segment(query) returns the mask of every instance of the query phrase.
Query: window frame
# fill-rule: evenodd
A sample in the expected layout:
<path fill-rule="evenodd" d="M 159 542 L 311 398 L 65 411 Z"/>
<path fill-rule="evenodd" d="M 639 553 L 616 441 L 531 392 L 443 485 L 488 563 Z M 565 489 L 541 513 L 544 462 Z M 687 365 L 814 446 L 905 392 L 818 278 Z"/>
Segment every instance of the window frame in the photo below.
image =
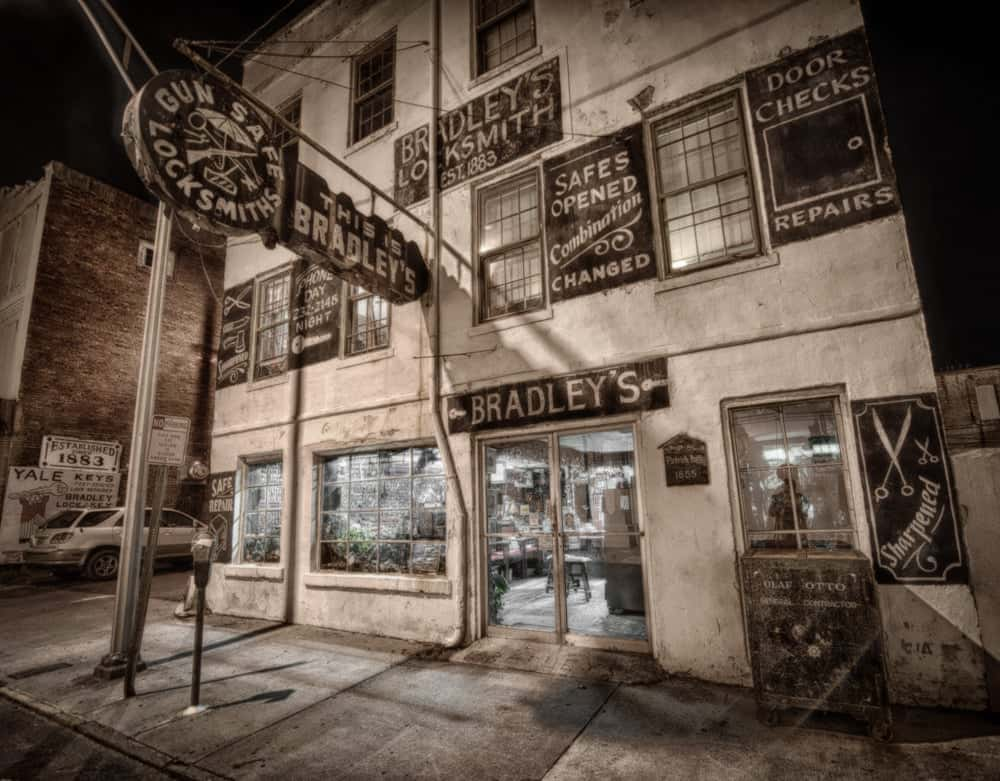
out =
<path fill-rule="evenodd" d="M 425 475 L 413 475 L 413 452 L 419 449 L 438 449 L 434 440 L 416 440 L 345 449 L 315 451 L 313 455 L 312 513 L 314 518 L 311 535 L 311 572 L 324 575 L 359 577 L 419 578 L 423 580 L 448 580 L 448 479 L 439 451 L 438 457 L 442 465 L 442 472 Z M 375 455 L 378 459 L 381 453 L 406 449 L 410 455 L 410 470 L 408 475 L 402 478 L 393 477 L 383 478 L 380 471 L 374 480 L 378 485 L 384 479 L 410 479 L 410 522 L 411 536 L 409 540 L 383 540 L 378 536 L 370 542 L 377 547 L 381 544 L 409 544 L 411 557 L 407 561 L 412 562 L 413 546 L 419 544 L 443 546 L 441 562 L 445 569 L 434 573 L 394 572 L 378 572 L 378 554 L 373 572 L 328 567 L 322 568 L 322 547 L 324 542 L 348 544 L 350 540 L 324 539 L 323 519 L 324 511 L 324 488 L 327 483 L 337 484 L 341 481 L 326 481 L 325 476 L 325 465 L 328 460 L 363 455 Z M 413 481 L 419 477 L 440 478 L 444 485 L 444 503 L 440 509 L 445 518 L 444 536 L 439 539 L 413 537 L 414 507 Z M 348 515 L 359 510 L 350 510 L 348 493 L 344 513 Z M 347 485 L 365 480 L 353 481 L 348 473 Z M 378 515 L 380 510 L 371 511 Z"/>
<path fill-rule="evenodd" d="M 249 379 L 251 385 L 282 377 L 288 374 L 290 366 L 292 290 L 292 264 L 286 264 L 278 268 L 270 270 L 257 276 L 254 280 L 254 285 L 252 315 L 251 352 Z M 269 325 L 264 329 L 260 328 L 262 293 L 264 286 L 283 276 L 287 285 L 287 296 L 285 304 L 285 318 L 283 322 L 287 327 L 284 357 L 284 366 L 281 371 L 258 376 L 259 356 L 259 336 L 262 330 L 269 330 L 281 326 L 281 322 Z M 266 360 L 276 362 L 278 358 L 274 356 Z"/>
<path fill-rule="evenodd" d="M 856 445 L 851 424 L 844 416 L 849 413 L 850 405 L 842 388 L 819 388 L 753 397 L 725 400 L 721 404 L 721 417 L 729 474 L 731 509 L 734 526 L 740 530 L 737 536 L 743 553 L 759 555 L 851 555 L 859 553 L 870 554 L 866 544 L 868 538 L 860 532 L 859 521 L 866 517 L 864 509 L 857 505 L 857 465 L 854 455 Z M 793 516 L 796 520 L 793 530 L 784 532 L 772 530 L 750 531 L 750 517 L 745 511 L 743 493 L 740 486 L 741 473 L 736 442 L 734 412 L 745 409 L 766 406 L 781 407 L 798 403 L 831 400 L 841 453 L 839 464 L 848 522 L 846 527 L 802 530 L 798 527 L 796 501 L 792 501 Z M 823 548 L 810 548 L 802 544 L 802 537 L 825 535 L 843 535 L 849 538 L 849 547 Z M 752 536 L 765 538 L 783 534 L 794 539 L 794 546 L 752 546 Z M 787 451 L 787 434 L 782 417 L 782 431 Z M 797 465 L 807 469 L 811 465 Z"/>
<path fill-rule="evenodd" d="M 396 119 L 395 109 L 397 50 L 396 43 L 397 31 L 395 27 L 351 57 L 351 79 L 348 142 L 349 147 L 365 141 L 391 125 Z M 391 52 L 392 60 L 389 78 L 379 83 L 363 94 L 360 91 L 360 70 L 364 62 L 382 53 L 386 48 Z M 388 116 L 382 124 L 362 135 L 359 126 L 359 107 L 376 97 L 388 88 Z"/>
<path fill-rule="evenodd" d="M 302 93 L 298 92 L 281 102 L 274 111 L 300 131 L 302 126 Z M 277 123 L 275 123 L 274 131 L 279 155 L 288 147 L 294 146 L 297 155 L 299 138 Z M 294 121 L 288 116 L 294 107 L 295 115 Z"/>
<path fill-rule="evenodd" d="M 284 455 L 280 451 L 270 453 L 239 457 L 234 484 L 234 498 L 232 535 L 232 563 L 255 566 L 281 566 L 283 562 L 283 531 L 285 523 L 285 504 L 286 494 L 285 490 Z M 247 537 L 245 530 L 246 506 L 245 495 L 249 488 L 248 471 L 250 467 L 278 463 L 280 470 L 281 504 L 279 509 L 278 556 L 277 561 L 257 561 L 247 560 L 244 555 L 244 543 Z M 271 535 L 249 535 L 253 537 L 266 537 Z M 265 487 L 272 484 L 265 483 Z"/>
<path fill-rule="evenodd" d="M 761 212 L 761 202 L 758 190 L 759 176 L 756 166 L 752 130 L 749 123 L 744 84 L 731 83 L 695 100 L 685 99 L 657 112 L 650 112 L 645 123 L 648 132 L 646 150 L 650 165 L 656 217 L 654 229 L 659 247 L 661 279 L 676 277 L 735 262 L 759 257 L 768 251 L 766 229 Z M 670 240 L 665 206 L 666 198 L 732 178 L 740 173 L 746 177 L 749 221 L 753 235 L 753 247 L 735 252 L 728 252 L 722 257 L 676 269 L 671 268 Z M 743 164 L 742 169 L 711 177 L 667 193 L 662 190 L 662 172 L 656 134 L 666 125 L 681 122 L 699 114 L 705 114 L 730 101 L 737 112 L 736 123 L 741 135 Z"/>
<path fill-rule="evenodd" d="M 153 255 L 155 248 L 152 242 L 145 240 L 140 240 L 137 251 L 137 265 L 141 270 L 152 271 Z M 173 249 L 168 251 L 167 272 L 167 278 L 172 279 L 174 275 L 176 260 L 176 253 Z M 147 255 L 150 259 L 149 263 L 146 263 Z"/>
<path fill-rule="evenodd" d="M 543 197 L 540 166 L 534 165 L 527 169 L 514 173 L 476 187 L 473 199 L 473 247 L 476 272 L 474 276 L 476 319 L 477 324 L 493 323 L 508 318 L 522 316 L 545 310 L 548 305 L 548 280 L 547 265 L 545 261 L 546 241 L 543 211 Z M 533 306 L 490 315 L 489 302 L 490 285 L 487 265 L 491 259 L 512 251 L 524 248 L 534 243 L 538 244 L 541 293 L 540 301 Z M 485 200 L 488 195 L 503 188 L 528 179 L 533 181 L 536 191 L 537 232 L 528 238 L 522 238 L 507 245 L 501 244 L 485 253 L 480 247 L 485 225 Z"/>
<path fill-rule="evenodd" d="M 472 50 L 472 66 L 473 78 L 478 78 L 488 74 L 502 72 L 505 66 L 515 61 L 538 48 L 538 32 L 537 15 L 534 0 L 515 0 L 513 5 L 485 21 L 480 18 L 480 8 L 482 0 L 471 0 Z M 522 11 L 525 7 L 529 8 L 531 17 L 532 41 L 530 46 L 506 59 L 502 59 L 492 67 L 487 67 L 484 47 L 486 33 L 499 25 L 508 18 Z"/>
<path fill-rule="evenodd" d="M 349 282 L 344 282 L 341 298 L 344 310 L 343 319 L 343 349 L 342 358 L 347 359 L 372 353 L 390 348 L 392 336 L 392 303 L 358 285 L 354 285 Z M 372 300 L 376 298 L 382 300 L 387 308 L 387 315 L 385 319 L 386 339 L 384 344 L 369 344 L 367 337 L 365 349 L 353 351 L 354 325 L 354 302 L 361 300 Z M 377 333 L 380 327 L 365 329 L 368 334 Z M 357 294 L 352 292 L 356 287 L 363 292 Z"/>

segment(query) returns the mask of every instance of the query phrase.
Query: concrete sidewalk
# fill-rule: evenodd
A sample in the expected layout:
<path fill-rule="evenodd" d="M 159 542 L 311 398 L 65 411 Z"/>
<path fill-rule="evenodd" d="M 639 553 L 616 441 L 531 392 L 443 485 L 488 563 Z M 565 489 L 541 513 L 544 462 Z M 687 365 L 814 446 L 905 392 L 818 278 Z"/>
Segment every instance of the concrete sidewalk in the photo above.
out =
<path fill-rule="evenodd" d="M 193 718 L 179 715 L 188 702 L 193 624 L 173 618 L 171 599 L 152 599 L 144 652 L 149 669 L 138 677 L 139 697 L 123 701 L 120 682 L 97 681 L 89 674 L 106 647 L 112 600 L 81 587 L 0 599 L 0 620 L 6 628 L 0 654 L 1 693 L 153 767 L 181 777 L 274 778 L 612 779 L 703 778 L 997 778 L 1000 774 L 1000 725 L 985 717 L 912 710 L 898 712 L 896 741 L 888 745 L 871 742 L 851 720 L 825 717 L 768 729 L 757 722 L 751 691 L 679 680 L 640 684 L 642 666 L 622 657 L 490 641 L 446 659 L 420 644 L 311 628 L 213 616 L 206 627 L 202 699 L 211 709 Z"/>

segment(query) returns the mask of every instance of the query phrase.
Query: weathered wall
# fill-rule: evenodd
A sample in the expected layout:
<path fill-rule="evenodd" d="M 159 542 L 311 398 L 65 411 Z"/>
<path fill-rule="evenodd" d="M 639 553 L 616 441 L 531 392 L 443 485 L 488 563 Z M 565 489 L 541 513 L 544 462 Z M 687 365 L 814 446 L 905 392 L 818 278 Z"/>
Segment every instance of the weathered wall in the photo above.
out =
<path fill-rule="evenodd" d="M 814 388 L 842 397 L 853 516 L 860 550 L 870 553 L 870 535 L 847 404 L 850 400 L 934 390 L 935 382 L 901 215 L 773 249 L 767 234 L 754 260 L 648 281 L 562 302 L 529 316 L 477 325 L 474 312 L 473 204 L 476 189 L 539 165 L 542 160 L 644 119 L 627 102 L 648 84 L 654 88 L 648 116 L 679 99 L 710 90 L 743 72 L 862 25 L 858 6 L 845 0 L 813 0 L 794 4 L 763 0 L 707 6 L 702 3 L 536 3 L 539 50 L 498 75 L 474 80 L 470 71 L 470 3 L 446 0 L 442 17 L 444 108 L 455 107 L 556 56 L 561 66 L 564 140 L 444 192 L 443 339 L 445 390 L 452 392 L 645 358 L 669 357 L 671 407 L 640 417 L 637 459 L 651 647 L 666 669 L 721 681 L 750 684 L 736 561 L 743 539 L 728 475 L 722 403 L 728 399 Z M 286 504 L 282 538 L 296 553 L 268 574 L 249 567 L 238 583 L 235 566 L 212 589 L 215 609 L 256 612 L 274 617 L 285 586 L 269 577 L 296 584 L 290 619 L 354 630 L 439 640 L 455 625 L 455 515 L 449 514 L 448 582 L 425 586 L 448 594 L 387 593 L 388 579 L 310 573 L 309 468 L 314 452 L 364 445 L 381 445 L 431 437 L 426 402 L 430 361 L 422 305 L 394 306 L 391 347 L 364 360 L 334 360 L 308 368 L 279 382 L 235 386 L 217 392 L 213 470 L 234 469 L 239 457 L 284 449 L 286 484 L 298 472 L 297 519 Z M 396 121 L 370 141 L 348 146 L 347 91 L 248 64 L 247 78 L 274 106 L 301 90 L 303 129 L 387 191 L 393 191 L 393 139 L 428 121 L 429 80 L 426 54 L 420 46 L 398 52 L 396 83 Z M 882 587 L 893 698 L 906 702 L 926 696 L 971 708 L 982 705 L 982 665 L 960 637 L 975 645 L 978 626 L 968 587 L 928 587 L 920 605 L 936 604 L 933 623 L 917 615 L 919 605 L 904 605 L 935 644 L 959 649 L 932 675 L 899 651 L 912 629 L 899 623 L 899 594 L 924 594 Z M 402 5 L 384 2 L 352 17 L 340 33 L 343 38 L 372 41 L 395 25 L 399 42 L 428 39 L 429 7 L 418 0 Z M 680 430 L 705 439 L 713 482 L 707 486 L 666 489 L 658 445 Z M 285 250 L 265 251 L 253 240 L 231 241 L 226 272 L 227 288 L 289 260 Z M 481 535 L 473 436 L 450 437 L 471 517 L 471 539 Z M 289 66 L 344 85 L 351 81 L 349 61 L 308 59 Z M 363 205 L 368 195 L 305 147 L 301 159 Z M 288 424 L 296 410 L 303 418 L 296 466 L 289 466 Z M 473 579 L 470 611 L 474 636 L 483 630 L 479 583 Z M 283 37 L 309 39 L 310 25 L 338 26 L 313 17 Z M 420 242 L 422 233 L 401 219 L 396 226 Z M 427 201 L 412 207 L 426 217 Z"/>
<path fill-rule="evenodd" d="M 127 466 L 149 276 L 149 271 L 136 265 L 140 240 L 153 241 L 156 207 L 53 162 L 53 180 L 39 258 L 10 463 L 14 465 L 37 465 L 42 437 L 49 434 L 119 442 L 123 444 L 122 467 Z M 190 457 L 208 460 L 214 379 L 214 354 L 218 338 L 219 308 L 209 285 L 222 294 L 223 262 L 219 248 L 192 245 L 175 226 L 172 248 L 177 255 L 173 276 L 167 283 L 161 335 L 156 412 L 191 417 Z M 187 482 L 181 486 L 172 481 L 166 501 L 196 514 L 200 507 L 201 484 Z M 201 234 L 200 242 L 219 245 L 216 237 Z"/>
<path fill-rule="evenodd" d="M 991 447 L 1000 447 L 1000 420 L 983 420 L 977 399 L 976 386 L 981 385 L 992 385 L 1000 390 L 1000 367 L 993 366 L 973 369 L 942 372 L 937 375 L 938 390 L 948 445 L 953 452 L 974 448 Z"/>

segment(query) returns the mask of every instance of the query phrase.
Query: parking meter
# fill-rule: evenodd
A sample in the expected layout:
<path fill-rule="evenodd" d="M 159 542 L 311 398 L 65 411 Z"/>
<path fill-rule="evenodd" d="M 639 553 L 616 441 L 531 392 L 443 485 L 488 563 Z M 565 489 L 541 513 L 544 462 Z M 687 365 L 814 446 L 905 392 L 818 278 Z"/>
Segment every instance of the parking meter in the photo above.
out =
<path fill-rule="evenodd" d="M 207 586 L 210 576 L 215 540 L 213 535 L 209 532 L 199 531 L 195 536 L 192 542 L 192 550 L 195 584 L 197 588 L 203 589 Z"/>

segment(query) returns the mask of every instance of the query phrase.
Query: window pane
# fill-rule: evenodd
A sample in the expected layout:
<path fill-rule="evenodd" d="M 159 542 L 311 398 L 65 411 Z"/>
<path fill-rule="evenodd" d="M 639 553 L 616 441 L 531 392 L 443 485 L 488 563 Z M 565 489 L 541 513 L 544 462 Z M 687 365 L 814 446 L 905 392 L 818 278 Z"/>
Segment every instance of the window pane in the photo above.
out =
<path fill-rule="evenodd" d="M 344 571 L 347 569 L 347 553 L 348 547 L 347 543 L 337 543 L 323 542 L 320 546 L 320 568 Z"/>
<path fill-rule="evenodd" d="M 348 570 L 354 572 L 364 572 L 371 573 L 376 571 L 377 567 L 377 544 L 373 542 L 350 542 L 349 549 Z"/>
<path fill-rule="evenodd" d="M 325 540 L 343 540 L 348 538 L 348 517 L 346 513 L 324 513 L 322 519 L 321 538 Z"/>
<path fill-rule="evenodd" d="M 409 573 L 410 544 L 404 543 L 384 543 L 379 545 L 379 556 L 378 571 L 382 573 Z"/>
<path fill-rule="evenodd" d="M 438 544 L 414 543 L 412 547 L 411 566 L 412 574 L 437 575 L 443 575 L 445 571 L 445 545 Z"/>
<path fill-rule="evenodd" d="M 330 511 L 336 511 L 346 509 L 347 505 L 347 496 L 348 488 L 346 485 L 326 484 L 323 489 L 323 510 Z"/>
<path fill-rule="evenodd" d="M 380 517 L 379 538 L 385 540 L 407 540 L 411 538 L 410 517 L 410 510 L 381 510 Z"/>
<path fill-rule="evenodd" d="M 410 494 L 411 482 L 409 478 L 403 478 L 401 479 L 384 479 L 380 482 L 379 503 L 379 508 L 404 508 L 409 509 L 410 505 Z"/>
<path fill-rule="evenodd" d="M 851 529 L 846 490 L 842 468 L 838 466 L 808 467 L 792 468 L 795 473 L 792 486 L 797 486 L 801 503 L 805 509 L 804 520 L 800 518 L 800 525 L 806 530 Z"/>
<path fill-rule="evenodd" d="M 378 515 L 374 512 L 368 512 L 360 513 L 356 512 L 350 514 L 349 538 L 352 540 L 373 540 L 377 538 L 378 534 Z"/>
<path fill-rule="evenodd" d="M 324 462 L 323 469 L 323 478 L 325 482 L 336 482 L 348 480 L 350 473 L 349 469 L 350 459 L 347 455 L 338 457 L 330 457 Z"/>
<path fill-rule="evenodd" d="M 414 539 L 433 539 L 444 540 L 446 536 L 446 511 L 422 509 L 415 512 L 413 533 Z"/>
<path fill-rule="evenodd" d="M 351 510 L 366 509 L 377 510 L 378 504 L 378 483 L 375 481 L 363 481 L 361 482 L 352 482 L 350 489 L 350 499 L 349 506 Z"/>
<path fill-rule="evenodd" d="M 786 461 L 784 440 L 779 409 L 771 407 L 758 407 L 735 410 L 732 414 L 734 440 L 738 470 L 742 471 L 746 468 L 770 468 Z"/>
<path fill-rule="evenodd" d="M 368 453 L 364 454 L 356 454 L 351 456 L 351 469 L 350 476 L 352 480 L 372 479 L 378 476 L 378 455 L 374 453 Z"/>
<path fill-rule="evenodd" d="M 437 448 L 415 448 L 413 451 L 413 471 L 415 475 L 432 474 L 441 474 L 444 470 L 444 466 Z"/>
<path fill-rule="evenodd" d="M 440 478 L 416 478 L 413 482 L 413 498 L 414 508 L 444 507 L 445 502 L 445 480 Z"/>

